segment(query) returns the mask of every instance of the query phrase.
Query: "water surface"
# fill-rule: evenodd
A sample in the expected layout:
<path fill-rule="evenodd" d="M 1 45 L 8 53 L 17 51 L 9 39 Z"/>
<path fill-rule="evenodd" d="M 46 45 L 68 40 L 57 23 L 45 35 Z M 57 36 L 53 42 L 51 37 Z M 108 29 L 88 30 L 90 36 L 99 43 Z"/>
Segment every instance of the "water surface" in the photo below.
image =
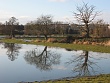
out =
<path fill-rule="evenodd" d="M 15 44 L 14 43 L 10 44 L 6 43 L 1 43 L 0 46 L 0 83 L 17 83 L 22 81 L 29 82 L 34 81 L 38 81 L 54 79 L 58 79 L 67 77 L 86 76 L 96 75 L 103 74 L 110 74 L 110 53 L 90 52 L 92 51 L 73 50 L 60 48 L 56 48 L 44 46 L 36 45 Z"/>

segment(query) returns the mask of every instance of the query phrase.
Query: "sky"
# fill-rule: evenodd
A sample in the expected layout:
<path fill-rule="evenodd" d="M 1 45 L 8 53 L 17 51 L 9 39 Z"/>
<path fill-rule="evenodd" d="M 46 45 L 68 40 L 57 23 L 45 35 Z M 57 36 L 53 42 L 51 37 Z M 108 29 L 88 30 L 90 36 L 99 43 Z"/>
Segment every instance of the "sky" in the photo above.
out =
<path fill-rule="evenodd" d="M 73 12 L 76 11 L 76 6 L 82 6 L 80 5 L 84 3 L 82 2 L 88 3 L 88 5 L 94 5 L 95 7 L 95 11 L 100 11 L 100 15 L 98 16 L 97 17 L 95 20 L 99 19 L 103 19 L 105 22 L 110 24 L 110 0 L 0 0 L 0 22 L 3 23 L 4 23 L 9 20 L 9 18 L 13 17 L 13 16 L 17 18 L 19 23 L 21 24 L 25 24 L 31 21 L 38 20 L 36 19 L 42 15 L 51 15 L 53 17 L 53 21 L 58 21 L 69 22 L 73 23 L 77 21 L 76 20 L 74 17 Z"/>

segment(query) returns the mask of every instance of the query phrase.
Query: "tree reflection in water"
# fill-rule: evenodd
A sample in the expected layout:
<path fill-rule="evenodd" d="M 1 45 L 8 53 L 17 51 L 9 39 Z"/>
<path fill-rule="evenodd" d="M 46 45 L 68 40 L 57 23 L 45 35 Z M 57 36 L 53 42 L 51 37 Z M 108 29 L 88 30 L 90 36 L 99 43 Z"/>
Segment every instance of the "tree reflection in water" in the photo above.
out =
<path fill-rule="evenodd" d="M 60 54 L 55 53 L 47 50 L 47 46 L 42 50 L 44 51 L 41 51 L 37 49 L 36 49 L 29 51 L 26 52 L 24 58 L 29 64 L 37 66 L 35 67 L 38 68 L 41 70 L 51 70 L 52 69 L 52 65 L 55 65 L 60 63 L 60 56 L 61 58 Z"/>
<path fill-rule="evenodd" d="M 19 48 L 20 50 L 22 46 L 20 44 L 10 43 L 4 43 L 4 48 L 8 49 L 7 50 L 7 52 L 6 53 L 11 61 L 14 61 L 17 57 L 19 53 Z"/>
<path fill-rule="evenodd" d="M 74 59 L 70 59 L 70 61 L 66 63 L 69 64 L 75 64 L 76 63 L 75 67 L 73 68 L 73 72 L 76 73 L 78 73 L 77 77 L 78 76 L 85 76 L 96 75 L 94 74 L 98 72 L 99 71 L 95 71 L 93 67 L 94 66 L 98 66 L 96 67 L 101 68 L 95 63 L 97 62 L 93 62 L 89 59 L 91 58 L 94 59 L 96 58 L 94 58 L 90 56 L 89 57 L 89 52 L 87 51 L 82 51 L 84 52 L 79 55 L 79 56 Z"/>

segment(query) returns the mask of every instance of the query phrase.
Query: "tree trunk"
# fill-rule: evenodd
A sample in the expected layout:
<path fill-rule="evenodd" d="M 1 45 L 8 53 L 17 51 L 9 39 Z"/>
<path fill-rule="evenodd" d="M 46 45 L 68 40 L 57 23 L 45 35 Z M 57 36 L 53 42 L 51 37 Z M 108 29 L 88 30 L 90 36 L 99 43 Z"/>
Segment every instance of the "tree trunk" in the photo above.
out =
<path fill-rule="evenodd" d="M 47 35 L 43 35 L 45 36 L 45 40 L 49 39 L 48 38 Z"/>
<path fill-rule="evenodd" d="M 90 37 L 89 32 L 89 27 L 87 23 L 86 26 L 86 38 L 89 38 Z"/>

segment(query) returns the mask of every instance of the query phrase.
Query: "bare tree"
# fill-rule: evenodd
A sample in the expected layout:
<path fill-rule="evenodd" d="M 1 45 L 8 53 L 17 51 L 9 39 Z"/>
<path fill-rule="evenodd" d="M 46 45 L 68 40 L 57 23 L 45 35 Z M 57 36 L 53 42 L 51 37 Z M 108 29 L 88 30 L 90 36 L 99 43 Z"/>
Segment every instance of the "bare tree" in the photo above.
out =
<path fill-rule="evenodd" d="M 95 13 L 95 6 L 91 5 L 89 7 L 88 3 L 83 3 L 83 5 L 81 6 L 77 6 L 76 9 L 78 11 L 73 13 L 75 17 L 78 21 L 79 22 L 83 23 L 84 25 L 84 29 L 83 29 L 85 33 L 85 37 L 87 37 L 87 38 L 91 36 L 89 34 L 90 30 L 89 29 L 89 25 L 95 18 L 95 17 L 100 13 L 96 11 Z"/>
<path fill-rule="evenodd" d="M 46 16 L 43 15 L 41 16 L 38 18 L 37 17 L 37 22 L 36 23 L 38 27 L 37 28 L 38 33 L 41 33 L 39 34 L 44 35 L 46 40 L 47 40 L 47 35 L 49 35 L 53 32 L 51 31 L 52 23 L 52 16 L 50 15 L 44 15 Z"/>
<path fill-rule="evenodd" d="M 94 24 L 94 29 L 95 27 L 94 32 L 94 36 L 97 37 L 109 37 L 109 33 L 108 35 L 109 31 L 108 27 L 109 25 L 105 23 L 103 19 L 101 19 L 96 22 L 92 24 Z"/>
<path fill-rule="evenodd" d="M 55 32 L 58 34 L 64 35 L 66 31 L 66 30 L 69 26 L 69 24 L 64 24 L 63 22 L 57 21 L 58 22 L 54 22 L 55 28 Z"/>
<path fill-rule="evenodd" d="M 25 35 L 37 35 L 38 34 L 36 26 L 37 28 L 37 25 L 36 25 L 32 22 L 28 23 L 27 23 L 24 28 L 25 29 L 24 32 Z"/>
<path fill-rule="evenodd" d="M 9 27 L 7 28 L 10 28 L 10 36 L 11 38 L 15 36 L 15 33 L 14 33 L 16 25 L 18 25 L 20 23 L 16 21 L 19 20 L 14 17 L 12 17 L 8 20 L 10 21 L 5 24 Z"/>

